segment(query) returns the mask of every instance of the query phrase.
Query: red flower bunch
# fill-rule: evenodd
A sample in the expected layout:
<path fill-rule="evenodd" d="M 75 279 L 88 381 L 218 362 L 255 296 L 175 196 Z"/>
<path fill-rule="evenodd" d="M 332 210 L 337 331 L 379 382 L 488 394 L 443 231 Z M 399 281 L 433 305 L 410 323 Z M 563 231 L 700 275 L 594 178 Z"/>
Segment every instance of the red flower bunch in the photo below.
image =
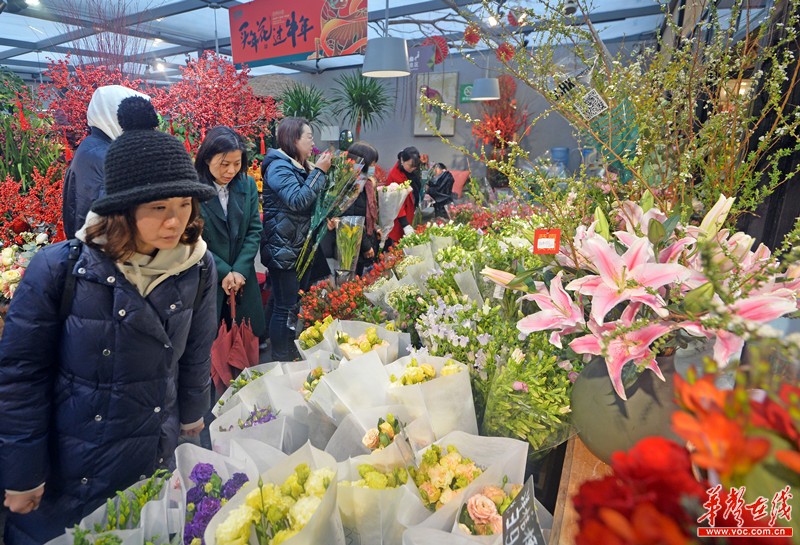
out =
<path fill-rule="evenodd" d="M 463 36 L 464 41 L 469 45 L 473 46 L 477 44 L 480 40 L 481 36 L 477 26 L 473 25 L 466 26 Z"/>
<path fill-rule="evenodd" d="M 377 185 L 384 185 L 386 181 L 388 174 L 384 168 L 377 164 L 375 164 L 375 173 L 374 175 L 377 181 Z"/>
<path fill-rule="evenodd" d="M 63 240 L 63 231 L 58 228 L 61 222 L 62 202 L 63 165 L 56 163 L 43 174 L 39 173 L 38 169 L 34 169 L 31 182 L 25 191 L 20 182 L 9 176 L 0 182 L 0 245 L 20 244 L 24 242 L 20 235 L 24 232 L 47 232 L 52 242 Z"/>
<path fill-rule="evenodd" d="M 153 89 L 149 91 L 154 106 L 161 115 L 168 118 L 184 139 L 190 151 L 196 151 L 209 128 L 222 124 L 234 127 L 247 138 L 257 140 L 268 123 L 279 115 L 273 98 L 256 96 L 249 84 L 249 70 L 246 66 L 239 73 L 231 62 L 211 51 L 206 51 L 199 58 L 189 61 L 182 70 L 182 80 L 165 89 Z"/>
<path fill-rule="evenodd" d="M 496 57 L 499 61 L 504 63 L 510 61 L 514 57 L 515 53 L 515 49 L 512 45 L 507 42 L 503 42 L 497 49 L 495 53 L 496 53 Z"/>
<path fill-rule="evenodd" d="M 779 518 L 791 523 L 790 486 L 799 484 L 800 438 L 800 389 L 796 385 L 784 384 L 776 395 L 751 395 L 739 380 L 734 390 L 724 391 L 717 389 L 712 375 L 689 384 L 676 375 L 676 394 L 683 411 L 673 414 L 673 430 L 692 445 L 692 452 L 672 441 L 658 437 L 644 439 L 626 453 L 618 452 L 611 457 L 612 475 L 583 484 L 573 500 L 580 517 L 577 545 L 663 545 L 723 543 L 711 537 L 697 538 L 697 526 L 762 528 L 780 526 Z M 753 544 L 790 543 L 791 539 L 750 537 L 737 539 L 737 543 Z M 696 477 L 692 464 L 704 470 L 717 485 Z"/>
<path fill-rule="evenodd" d="M 427 38 L 421 42 L 421 46 L 433 45 L 435 48 L 435 53 L 434 64 L 441 64 L 449 55 L 449 48 L 446 39 L 442 36 L 432 36 Z"/>
<path fill-rule="evenodd" d="M 482 120 L 474 124 L 472 128 L 473 135 L 481 144 L 490 145 L 496 149 L 504 149 L 507 142 L 518 140 L 518 131 L 528 122 L 524 107 L 521 113 L 514 98 L 516 91 L 516 83 L 511 75 L 504 75 L 499 76 L 500 94 L 500 100 L 485 103 L 483 107 Z"/>

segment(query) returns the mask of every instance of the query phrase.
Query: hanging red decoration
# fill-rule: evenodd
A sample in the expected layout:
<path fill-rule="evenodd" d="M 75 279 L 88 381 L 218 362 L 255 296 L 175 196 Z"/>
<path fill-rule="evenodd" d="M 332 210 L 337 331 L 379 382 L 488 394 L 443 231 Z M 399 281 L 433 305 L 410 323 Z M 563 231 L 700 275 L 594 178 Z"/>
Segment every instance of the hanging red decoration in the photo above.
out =
<path fill-rule="evenodd" d="M 425 39 L 421 44 L 422 46 L 433 45 L 435 48 L 435 54 L 434 63 L 438 65 L 442 63 L 449 55 L 449 48 L 446 39 L 442 36 L 433 36 Z"/>
<path fill-rule="evenodd" d="M 464 32 L 464 40 L 468 45 L 473 46 L 477 44 L 480 40 L 480 33 L 476 25 L 468 25 Z"/>
<path fill-rule="evenodd" d="M 496 55 L 497 59 L 501 62 L 508 62 L 514 57 L 515 53 L 515 49 L 510 43 L 504 42 L 498 47 L 496 51 Z"/>
<path fill-rule="evenodd" d="M 266 151 L 265 141 L 263 132 L 261 132 L 260 135 L 260 153 L 261 155 L 265 155 Z"/>
<path fill-rule="evenodd" d="M 175 134 L 175 132 L 173 122 L 174 121 L 170 120 L 169 127 L 170 134 L 174 136 Z"/>

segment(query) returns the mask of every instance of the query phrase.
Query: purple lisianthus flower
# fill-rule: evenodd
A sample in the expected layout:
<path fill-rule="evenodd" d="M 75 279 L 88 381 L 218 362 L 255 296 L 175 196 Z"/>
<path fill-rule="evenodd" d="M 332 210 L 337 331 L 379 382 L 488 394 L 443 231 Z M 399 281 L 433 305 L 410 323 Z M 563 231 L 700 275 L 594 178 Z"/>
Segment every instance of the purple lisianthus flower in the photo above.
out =
<path fill-rule="evenodd" d="M 315 155 L 319 155 L 321 152 L 322 151 L 315 146 L 313 146 L 312 149 L 312 154 Z"/>
<path fill-rule="evenodd" d="M 203 531 L 204 534 L 205 528 L 212 518 L 219 510 L 221 506 L 221 503 L 219 499 L 211 497 L 205 497 L 197 506 L 196 513 L 192 523 L 202 525 Z"/>
<path fill-rule="evenodd" d="M 515 391 L 522 391 L 526 393 L 528 393 L 529 389 L 527 384 L 525 382 L 519 381 L 515 381 L 512 386 Z"/>
<path fill-rule="evenodd" d="M 198 538 L 202 539 L 204 534 L 204 525 L 201 529 L 200 525 L 193 521 L 185 524 L 184 531 L 183 541 L 184 545 L 190 545 L 194 538 Z"/>
<path fill-rule="evenodd" d="M 207 483 L 215 472 L 215 470 L 212 464 L 204 463 L 197 463 L 190 473 L 190 478 L 194 483 L 199 484 L 203 484 Z"/>
<path fill-rule="evenodd" d="M 222 486 L 221 496 L 225 499 L 229 499 L 235 495 L 238 491 L 248 480 L 247 474 L 241 473 L 236 473 Z"/>
<path fill-rule="evenodd" d="M 205 497 L 205 493 L 203 485 L 198 484 L 187 491 L 187 503 L 191 503 L 196 505 Z"/>

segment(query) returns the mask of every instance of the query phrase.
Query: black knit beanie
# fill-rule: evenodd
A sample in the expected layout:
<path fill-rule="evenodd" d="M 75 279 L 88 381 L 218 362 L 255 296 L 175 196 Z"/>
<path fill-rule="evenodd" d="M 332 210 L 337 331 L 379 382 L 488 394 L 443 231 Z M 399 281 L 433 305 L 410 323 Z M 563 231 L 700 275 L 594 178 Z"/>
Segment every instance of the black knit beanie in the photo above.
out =
<path fill-rule="evenodd" d="M 105 160 L 105 181 L 106 195 L 93 203 L 91 210 L 100 215 L 123 212 L 131 207 L 148 202 L 176 197 L 195 197 L 204 201 L 216 196 L 216 191 L 210 186 L 200 183 L 191 158 L 177 137 L 153 130 L 159 121 L 149 101 L 138 96 L 124 99 L 119 107 L 118 116 L 124 133 L 110 144 Z"/>

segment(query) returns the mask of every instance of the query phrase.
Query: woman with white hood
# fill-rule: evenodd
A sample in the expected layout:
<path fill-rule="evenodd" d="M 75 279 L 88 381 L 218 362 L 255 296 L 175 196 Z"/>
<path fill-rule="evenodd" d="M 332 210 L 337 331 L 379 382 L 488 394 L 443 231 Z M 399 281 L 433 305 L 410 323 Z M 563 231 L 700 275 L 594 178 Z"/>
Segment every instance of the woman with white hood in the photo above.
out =
<path fill-rule="evenodd" d="M 109 85 L 95 89 L 87 109 L 87 123 L 90 128 L 90 133 L 79 145 L 66 173 L 63 186 L 63 204 L 62 211 L 64 231 L 68 239 L 74 238 L 75 234 L 83 225 L 87 214 L 93 202 L 105 194 L 104 171 L 104 163 L 108 147 L 122 132 L 117 116 L 118 107 L 125 98 L 139 96 L 149 101 L 151 97 L 121 85 Z"/>

